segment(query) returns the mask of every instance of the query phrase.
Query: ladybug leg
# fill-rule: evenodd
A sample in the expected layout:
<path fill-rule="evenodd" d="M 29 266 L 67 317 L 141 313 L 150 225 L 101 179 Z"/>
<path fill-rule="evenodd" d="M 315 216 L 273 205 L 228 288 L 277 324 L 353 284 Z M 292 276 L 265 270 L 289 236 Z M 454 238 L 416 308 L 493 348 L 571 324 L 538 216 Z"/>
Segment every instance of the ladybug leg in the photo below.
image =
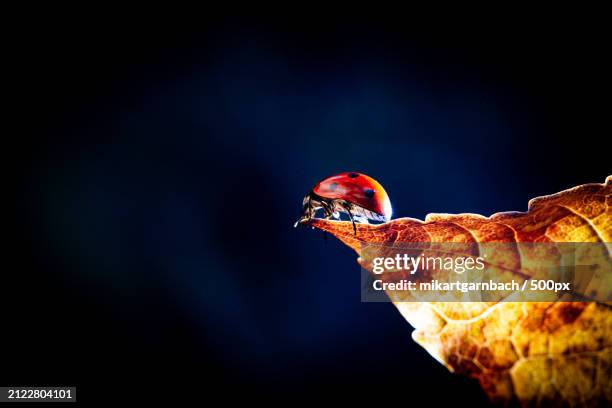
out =
<path fill-rule="evenodd" d="M 333 215 L 334 211 L 333 210 L 333 203 L 328 202 L 326 201 L 322 201 L 321 204 L 323 208 L 325 217 L 326 219 L 330 219 Z"/>
<path fill-rule="evenodd" d="M 308 224 L 313 217 L 313 206 L 312 197 L 308 194 L 303 201 L 303 208 L 302 213 L 300 217 L 293 226 L 296 227 L 300 225 L 304 225 Z"/>
<path fill-rule="evenodd" d="M 344 208 L 347 212 L 352 223 L 354 231 L 354 235 L 356 236 L 357 235 L 356 228 L 356 224 L 352 213 L 350 204 L 346 203 L 342 203 Z"/>

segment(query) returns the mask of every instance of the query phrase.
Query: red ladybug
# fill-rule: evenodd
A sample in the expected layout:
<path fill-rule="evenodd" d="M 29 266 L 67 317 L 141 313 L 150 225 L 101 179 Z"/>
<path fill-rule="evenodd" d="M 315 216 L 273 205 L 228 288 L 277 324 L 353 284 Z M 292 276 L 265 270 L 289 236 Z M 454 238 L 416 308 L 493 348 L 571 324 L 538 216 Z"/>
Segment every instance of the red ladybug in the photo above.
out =
<path fill-rule="evenodd" d="M 352 172 L 345 172 L 324 179 L 315 185 L 309 194 L 304 197 L 302 215 L 294 226 L 306 224 L 313 218 L 318 209 L 323 209 L 325 218 L 340 218 L 340 212 L 347 213 L 352 223 L 356 235 L 355 221 L 368 224 L 368 220 L 383 222 L 390 220 L 392 213 L 391 203 L 385 190 L 376 180 L 362 173 Z"/>

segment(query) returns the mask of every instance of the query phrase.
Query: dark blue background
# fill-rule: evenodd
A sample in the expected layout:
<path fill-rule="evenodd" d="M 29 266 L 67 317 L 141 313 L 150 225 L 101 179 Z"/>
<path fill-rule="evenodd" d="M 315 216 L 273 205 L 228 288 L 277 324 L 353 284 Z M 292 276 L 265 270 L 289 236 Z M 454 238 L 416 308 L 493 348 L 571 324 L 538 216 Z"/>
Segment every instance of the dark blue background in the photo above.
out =
<path fill-rule="evenodd" d="M 406 30 L 397 24 L 366 24 L 359 22 L 284 25 L 227 20 L 202 23 L 202 31 L 71 26 L 39 31 L 23 46 L 19 103 L 28 109 L 19 148 L 14 151 L 18 206 L 17 266 L 7 275 L 7 305 L 15 330 L 3 337 L 15 355 L 3 364 L 3 384 L 75 384 L 84 398 L 95 398 L 102 382 L 147 388 L 157 384 L 188 384 L 212 394 L 229 385 L 238 393 L 280 395 L 292 391 L 312 396 L 324 390 L 345 390 L 356 399 L 382 389 L 410 399 L 426 390 L 434 405 L 460 394 L 474 404 L 484 402 L 476 386 L 451 374 L 410 339 L 411 328 L 390 304 L 360 304 L 359 272 L 353 252 L 331 238 L 326 244 L 319 232 L 292 228 L 304 196 L 316 181 L 335 172 L 360 170 L 384 184 L 398 217 L 422 218 L 429 212 L 473 212 L 487 215 L 503 210 L 525 210 L 529 199 L 587 182 L 603 182 L 610 171 L 603 135 L 609 134 L 605 108 L 597 98 L 608 83 L 599 31 L 566 31 L 476 30 Z M 161 397 L 171 394 L 169 389 L 155 388 Z"/>

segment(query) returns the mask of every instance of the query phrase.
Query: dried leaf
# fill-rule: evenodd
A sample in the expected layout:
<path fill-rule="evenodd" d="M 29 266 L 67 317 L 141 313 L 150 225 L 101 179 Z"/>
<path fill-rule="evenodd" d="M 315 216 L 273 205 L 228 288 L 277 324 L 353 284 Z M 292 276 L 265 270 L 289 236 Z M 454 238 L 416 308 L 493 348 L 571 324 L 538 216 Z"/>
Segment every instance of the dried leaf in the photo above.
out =
<path fill-rule="evenodd" d="M 604 405 L 612 403 L 612 307 L 608 304 L 593 302 L 393 302 L 399 311 L 414 328 L 413 339 L 452 371 L 477 379 L 489 397 L 496 402 L 518 401 L 523 405 L 543 404 Z M 527 212 L 505 212 L 486 217 L 474 214 L 429 214 L 424 221 L 408 218 L 397 219 L 380 225 L 358 224 L 355 237 L 351 223 L 316 219 L 311 222 L 314 227 L 330 232 L 360 255 L 359 261 L 366 270 L 371 267 L 361 252 L 363 244 L 392 244 L 418 242 L 612 242 L 612 176 L 608 176 L 605 184 L 586 184 L 552 195 L 530 200 Z M 591 285 L 587 291 L 608 290 L 612 285 L 607 281 Z M 528 255 L 519 252 L 517 261 L 523 266 L 514 269 L 528 270 Z M 606 270 L 606 280 L 612 275 Z"/>

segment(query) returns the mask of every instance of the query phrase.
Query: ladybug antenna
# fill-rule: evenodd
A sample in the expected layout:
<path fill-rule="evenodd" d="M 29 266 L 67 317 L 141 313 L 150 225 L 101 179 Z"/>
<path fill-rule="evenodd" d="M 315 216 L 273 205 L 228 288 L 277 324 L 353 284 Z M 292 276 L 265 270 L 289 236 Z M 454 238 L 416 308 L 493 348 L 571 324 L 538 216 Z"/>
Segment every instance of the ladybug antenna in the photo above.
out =
<path fill-rule="evenodd" d="M 293 224 L 294 228 L 296 228 L 300 226 L 308 226 L 310 223 L 311 218 L 307 218 L 303 216 L 302 216 Z"/>

